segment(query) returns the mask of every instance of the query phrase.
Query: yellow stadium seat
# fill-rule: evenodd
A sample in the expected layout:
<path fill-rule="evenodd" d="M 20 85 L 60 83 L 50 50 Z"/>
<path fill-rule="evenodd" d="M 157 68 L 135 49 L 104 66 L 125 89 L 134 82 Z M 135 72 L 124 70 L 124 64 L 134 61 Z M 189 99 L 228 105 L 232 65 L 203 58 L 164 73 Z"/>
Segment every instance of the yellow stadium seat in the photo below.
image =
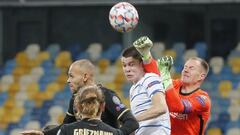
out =
<path fill-rule="evenodd" d="M 14 123 L 19 123 L 19 120 L 20 122 L 22 115 L 23 117 L 24 112 L 24 108 L 20 107 L 16 107 L 16 109 L 15 107 L 13 111 L 12 109 L 11 116 L 11 122 Z"/>
<path fill-rule="evenodd" d="M 38 92 L 33 95 L 33 99 L 37 108 L 40 108 L 43 104 L 44 100 L 44 96 L 45 96 L 42 92 Z"/>
<path fill-rule="evenodd" d="M 209 130 L 208 128 L 207 135 L 222 135 L 221 129 L 217 128 L 210 128 Z"/>
<path fill-rule="evenodd" d="M 60 90 L 64 88 L 66 84 L 68 77 L 65 73 L 62 73 L 62 74 L 58 76 L 57 81 L 58 85 L 59 83 Z"/>
<path fill-rule="evenodd" d="M 21 76 L 27 73 L 27 71 L 25 67 L 16 67 L 13 71 L 13 73 L 12 73 L 14 77 L 14 80 L 17 81 L 18 81 Z"/>
<path fill-rule="evenodd" d="M 15 108 L 15 99 L 14 98 L 10 98 L 6 100 L 3 107 L 7 110 L 11 110 Z"/>
<path fill-rule="evenodd" d="M 16 95 L 16 93 L 20 90 L 20 86 L 19 83 L 15 82 L 11 84 L 10 85 L 8 91 L 8 92 L 11 98 L 12 97 Z"/>
<path fill-rule="evenodd" d="M 40 88 L 38 83 L 32 83 L 28 85 L 26 91 L 29 99 L 32 100 L 33 99 L 35 94 L 38 92 L 39 92 Z"/>
<path fill-rule="evenodd" d="M 110 65 L 110 61 L 107 59 L 100 59 L 98 62 L 99 73 L 102 74 L 106 73 L 106 71 L 109 65 Z"/>
<path fill-rule="evenodd" d="M 55 60 L 55 66 L 61 69 L 61 70 L 64 74 L 68 69 L 72 62 L 71 53 L 67 51 L 63 51 L 59 53 Z"/>
<path fill-rule="evenodd" d="M 45 51 L 43 51 L 39 53 L 37 57 L 38 60 L 42 63 L 44 61 L 49 59 L 50 57 L 50 56 L 49 52 Z"/>
<path fill-rule="evenodd" d="M 29 60 L 27 54 L 24 52 L 19 52 L 18 54 L 17 52 L 16 59 L 17 66 L 21 67 L 25 67 L 28 63 Z"/>
<path fill-rule="evenodd" d="M 240 73 L 240 57 L 231 57 L 228 61 L 228 63 L 232 69 L 232 72 L 236 74 Z"/>
<path fill-rule="evenodd" d="M 231 92 L 233 88 L 232 87 L 232 82 L 228 80 L 223 80 L 219 82 L 218 89 L 221 96 L 221 97 L 226 98 L 230 97 L 229 96 L 230 90 Z"/>
<path fill-rule="evenodd" d="M 176 56 L 176 51 L 172 49 L 169 49 L 164 51 L 164 56 L 172 56 L 174 59 Z"/>

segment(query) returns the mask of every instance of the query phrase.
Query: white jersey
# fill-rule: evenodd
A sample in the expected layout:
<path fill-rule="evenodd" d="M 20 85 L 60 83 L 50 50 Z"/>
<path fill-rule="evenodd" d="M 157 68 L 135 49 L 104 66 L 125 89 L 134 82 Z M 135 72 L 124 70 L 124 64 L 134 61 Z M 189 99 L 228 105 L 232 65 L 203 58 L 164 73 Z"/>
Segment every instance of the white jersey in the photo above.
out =
<path fill-rule="evenodd" d="M 151 99 L 154 94 L 158 92 L 162 92 L 165 93 L 162 82 L 161 78 L 157 75 L 153 73 L 146 73 L 136 84 L 132 85 L 131 89 L 130 90 L 130 102 L 131 110 L 134 116 L 135 116 L 143 112 L 151 107 L 152 103 Z M 170 122 L 169 111 L 166 111 L 168 112 L 164 114 L 152 119 L 144 121 L 139 122 L 139 129 L 136 130 L 136 135 L 170 135 Z"/>

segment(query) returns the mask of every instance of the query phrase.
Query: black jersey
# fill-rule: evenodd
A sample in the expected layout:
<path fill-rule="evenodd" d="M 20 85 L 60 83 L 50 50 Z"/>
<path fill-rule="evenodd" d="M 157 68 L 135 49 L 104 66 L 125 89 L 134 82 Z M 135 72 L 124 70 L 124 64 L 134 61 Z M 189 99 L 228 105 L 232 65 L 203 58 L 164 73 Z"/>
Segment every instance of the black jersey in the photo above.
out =
<path fill-rule="evenodd" d="M 59 130 L 57 135 L 122 135 L 121 131 L 118 129 L 113 128 L 110 126 L 99 120 L 93 119 L 83 119 L 83 120 L 69 124 L 66 124 L 62 126 L 60 130 Z"/>
<path fill-rule="evenodd" d="M 102 91 L 103 91 L 105 98 L 105 109 L 103 113 L 102 112 L 101 120 L 105 123 L 115 128 L 119 128 L 118 120 L 123 114 L 124 113 L 128 110 L 125 105 L 121 102 L 120 98 L 117 96 L 115 92 L 109 89 L 100 86 Z M 73 96 L 70 102 L 70 107 L 68 110 L 68 115 L 72 116 L 72 117 L 65 119 L 64 118 L 64 123 L 69 123 L 73 122 L 77 120 L 77 116 L 74 114 L 76 114 L 76 110 L 73 104 L 74 102 L 74 96 Z"/>
<path fill-rule="evenodd" d="M 139 126 L 139 125 L 135 118 L 132 114 L 129 109 L 127 109 L 125 105 L 121 102 L 120 98 L 117 96 L 115 92 L 111 90 L 101 86 L 99 86 L 103 92 L 103 93 L 105 97 L 105 110 L 102 112 L 101 119 L 103 122 L 115 128 L 119 128 L 119 124 L 118 121 L 121 122 L 122 126 L 120 129 L 122 130 L 124 135 L 127 135 L 131 133 L 136 130 Z M 72 123 L 77 121 L 75 114 L 76 109 L 74 107 L 74 95 L 73 95 L 69 103 L 69 107 L 65 117 L 63 123 L 64 124 Z M 60 127 L 60 126 L 57 127 L 53 129 L 47 130 L 44 131 L 44 135 L 51 135 L 56 134 Z"/>

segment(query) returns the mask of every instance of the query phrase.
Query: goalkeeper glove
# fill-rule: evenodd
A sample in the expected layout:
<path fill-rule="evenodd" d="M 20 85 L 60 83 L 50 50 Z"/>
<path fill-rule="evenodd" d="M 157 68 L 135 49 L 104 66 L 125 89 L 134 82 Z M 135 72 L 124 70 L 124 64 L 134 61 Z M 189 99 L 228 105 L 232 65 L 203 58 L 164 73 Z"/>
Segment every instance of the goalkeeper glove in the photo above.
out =
<path fill-rule="evenodd" d="M 143 36 L 141 37 L 135 41 L 134 41 L 133 45 L 142 56 L 143 61 L 150 61 L 151 57 L 151 55 L 150 51 L 153 45 L 152 41 L 146 36 Z"/>
<path fill-rule="evenodd" d="M 164 89 L 168 88 L 171 84 L 172 86 L 172 81 L 170 71 L 173 64 L 173 60 L 172 56 L 165 56 L 159 59 L 158 60 L 158 69 L 163 80 L 163 83 Z"/>

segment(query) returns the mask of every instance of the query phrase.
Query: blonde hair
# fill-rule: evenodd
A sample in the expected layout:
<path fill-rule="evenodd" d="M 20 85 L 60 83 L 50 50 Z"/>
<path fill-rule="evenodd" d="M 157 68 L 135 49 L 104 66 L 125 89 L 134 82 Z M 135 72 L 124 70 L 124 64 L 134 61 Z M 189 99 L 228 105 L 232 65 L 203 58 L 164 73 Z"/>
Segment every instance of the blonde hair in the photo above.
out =
<path fill-rule="evenodd" d="M 75 100 L 75 104 L 79 111 L 78 110 L 78 115 L 84 115 L 90 118 L 94 118 L 100 115 L 102 111 L 101 106 L 105 103 L 104 100 L 104 96 L 100 88 L 95 85 L 91 85 L 93 86 L 88 86 L 81 88 L 80 89 L 76 95 Z"/>

